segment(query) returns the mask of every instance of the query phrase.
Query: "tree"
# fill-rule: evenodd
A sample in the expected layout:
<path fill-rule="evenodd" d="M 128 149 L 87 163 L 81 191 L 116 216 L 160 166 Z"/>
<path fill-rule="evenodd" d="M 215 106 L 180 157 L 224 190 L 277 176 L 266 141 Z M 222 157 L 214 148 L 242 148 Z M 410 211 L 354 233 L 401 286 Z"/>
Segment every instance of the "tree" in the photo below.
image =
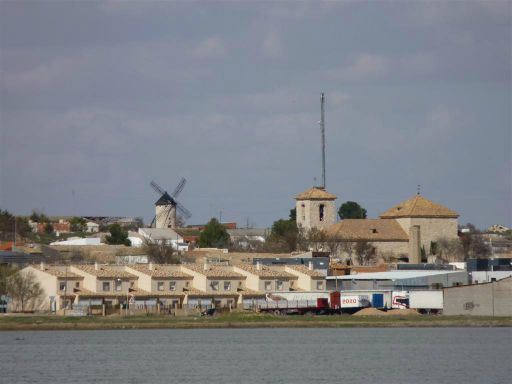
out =
<path fill-rule="evenodd" d="M 342 219 L 363 219 L 367 217 L 367 211 L 363 208 L 356 202 L 351 201 L 347 201 L 341 205 L 338 211 L 338 216 Z"/>
<path fill-rule="evenodd" d="M 7 281 L 9 277 L 10 276 L 16 272 L 16 269 L 13 268 L 7 265 L 0 265 L 0 295 L 4 295 L 7 294 Z"/>
<path fill-rule="evenodd" d="M 40 285 L 36 280 L 34 274 L 30 272 L 26 273 L 19 271 L 7 277 L 7 285 L 6 290 L 8 294 L 12 299 L 17 312 L 20 308 L 22 312 L 28 309 L 33 309 L 38 303 L 38 301 L 44 293 Z"/>
<path fill-rule="evenodd" d="M 27 237 L 31 235 L 32 231 L 30 227 L 26 218 L 22 217 L 16 217 L 6 210 L 0 210 L 0 240 L 7 241 L 12 241 L 14 238 L 14 231 L 16 226 L 16 235 L 23 237 Z"/>
<path fill-rule="evenodd" d="M 317 229 L 318 228 L 313 227 L 302 237 L 301 235 L 299 238 L 304 245 L 302 248 L 314 251 L 320 251 L 326 248 L 326 244 L 328 237 L 325 231 Z"/>
<path fill-rule="evenodd" d="M 270 242 L 283 243 L 288 251 L 293 251 L 297 249 L 297 245 L 299 232 L 295 221 L 281 219 L 274 222 L 271 228 Z"/>
<path fill-rule="evenodd" d="M 201 232 L 199 237 L 198 244 L 201 247 L 208 247 L 223 248 L 227 247 L 229 243 L 230 237 L 225 228 L 216 218 L 212 218 Z"/>
<path fill-rule="evenodd" d="M 470 253 L 473 257 L 480 258 L 487 258 L 491 253 L 491 249 L 489 245 L 485 243 L 484 239 L 483 239 L 482 235 L 478 234 L 473 234 L 470 249 Z"/>
<path fill-rule="evenodd" d="M 41 211 L 35 210 L 33 210 L 31 216 L 30 215 L 30 220 L 31 220 L 38 223 L 45 223 L 49 222 L 49 220 L 47 216 Z"/>
<path fill-rule="evenodd" d="M 127 231 L 122 229 L 122 227 L 118 224 L 113 224 L 109 226 L 110 235 L 106 235 L 106 242 L 111 245 L 120 245 L 131 246 L 131 242 L 128 238 L 128 233 Z"/>
<path fill-rule="evenodd" d="M 180 264 L 180 260 L 177 254 L 175 249 L 172 245 L 165 242 L 164 241 L 160 242 L 153 241 L 147 238 L 144 242 L 144 250 L 148 257 L 150 262 L 161 264 Z"/>
<path fill-rule="evenodd" d="M 54 232 L 54 228 L 52 224 L 50 223 L 46 223 L 44 227 L 44 231 L 46 234 L 50 234 Z"/>
<path fill-rule="evenodd" d="M 437 248 L 438 253 L 436 254 L 442 259 L 446 261 L 459 261 L 463 259 L 463 249 L 460 239 L 448 239 L 444 237 L 436 240 Z"/>
<path fill-rule="evenodd" d="M 74 217 L 70 219 L 71 232 L 85 232 L 87 228 L 86 224 L 87 222 L 84 218 L 78 217 Z"/>
<path fill-rule="evenodd" d="M 360 265 L 366 265 L 370 264 L 370 262 L 375 256 L 375 249 L 371 243 L 364 241 L 357 241 L 356 243 L 355 241 L 354 251 L 356 255 L 357 260 Z"/>

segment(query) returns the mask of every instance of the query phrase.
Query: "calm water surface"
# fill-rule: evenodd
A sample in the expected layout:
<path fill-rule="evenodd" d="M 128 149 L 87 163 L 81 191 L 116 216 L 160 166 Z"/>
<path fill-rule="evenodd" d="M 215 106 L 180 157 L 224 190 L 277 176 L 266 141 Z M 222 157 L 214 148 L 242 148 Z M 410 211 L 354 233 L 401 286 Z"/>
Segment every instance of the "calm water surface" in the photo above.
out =
<path fill-rule="evenodd" d="M 363 383 L 510 383 L 512 372 L 512 330 L 508 328 L 435 328 L 431 329 L 247 329 L 225 330 L 142 330 L 108 331 L 46 331 L 0 332 L 0 383 L 348 383 L 352 384 Z"/>

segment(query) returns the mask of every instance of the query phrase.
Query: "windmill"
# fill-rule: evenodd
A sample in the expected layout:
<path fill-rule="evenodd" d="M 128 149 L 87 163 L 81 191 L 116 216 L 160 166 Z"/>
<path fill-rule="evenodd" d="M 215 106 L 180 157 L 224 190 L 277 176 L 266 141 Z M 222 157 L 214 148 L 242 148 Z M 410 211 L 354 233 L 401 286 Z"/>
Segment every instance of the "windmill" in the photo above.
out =
<path fill-rule="evenodd" d="M 157 228 L 176 228 L 176 223 L 177 213 L 185 220 L 191 217 L 191 213 L 182 205 L 176 199 L 183 189 L 186 183 L 186 179 L 182 178 L 171 195 L 152 180 L 150 186 L 161 196 L 155 203 L 155 216 L 152 221 L 150 226 Z"/>

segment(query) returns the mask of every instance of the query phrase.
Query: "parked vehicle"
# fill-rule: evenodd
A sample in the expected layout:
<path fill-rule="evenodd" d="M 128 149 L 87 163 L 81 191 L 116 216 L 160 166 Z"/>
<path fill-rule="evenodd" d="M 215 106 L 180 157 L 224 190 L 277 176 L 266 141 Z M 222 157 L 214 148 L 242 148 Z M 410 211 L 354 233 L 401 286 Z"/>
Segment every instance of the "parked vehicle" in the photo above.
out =
<path fill-rule="evenodd" d="M 415 290 L 409 292 L 410 308 L 417 309 L 421 313 L 430 313 L 437 314 L 442 312 L 444 303 L 443 298 L 443 290 Z"/>
<path fill-rule="evenodd" d="M 323 292 L 318 294 L 316 298 L 312 298 L 310 293 L 305 292 L 303 298 L 299 293 L 294 293 L 296 300 L 288 300 L 276 294 L 271 294 L 267 296 L 267 301 L 260 303 L 257 309 L 260 312 L 272 313 L 277 315 L 288 314 L 318 314 L 316 315 L 332 314 L 351 313 L 361 308 L 369 306 L 369 301 L 364 297 L 357 295 L 343 296 L 338 292 Z"/>

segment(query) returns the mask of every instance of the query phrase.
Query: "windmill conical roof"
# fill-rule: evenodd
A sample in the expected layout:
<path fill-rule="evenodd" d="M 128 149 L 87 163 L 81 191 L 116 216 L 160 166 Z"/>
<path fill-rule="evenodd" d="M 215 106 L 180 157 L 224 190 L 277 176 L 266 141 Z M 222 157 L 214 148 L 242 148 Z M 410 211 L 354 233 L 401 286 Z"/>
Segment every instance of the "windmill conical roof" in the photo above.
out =
<path fill-rule="evenodd" d="M 175 204 L 175 202 L 173 198 L 166 192 L 155 202 L 156 207 L 157 206 L 166 205 L 171 205 Z"/>
<path fill-rule="evenodd" d="M 458 218 L 458 213 L 430 200 L 427 199 L 420 195 L 417 195 L 405 201 L 404 201 L 380 215 L 381 218 L 392 218 L 415 217 L 449 218 Z"/>
<path fill-rule="evenodd" d="M 337 198 L 335 195 L 328 192 L 323 188 L 319 187 L 313 187 L 299 194 L 294 198 L 297 200 L 334 200 Z"/>

